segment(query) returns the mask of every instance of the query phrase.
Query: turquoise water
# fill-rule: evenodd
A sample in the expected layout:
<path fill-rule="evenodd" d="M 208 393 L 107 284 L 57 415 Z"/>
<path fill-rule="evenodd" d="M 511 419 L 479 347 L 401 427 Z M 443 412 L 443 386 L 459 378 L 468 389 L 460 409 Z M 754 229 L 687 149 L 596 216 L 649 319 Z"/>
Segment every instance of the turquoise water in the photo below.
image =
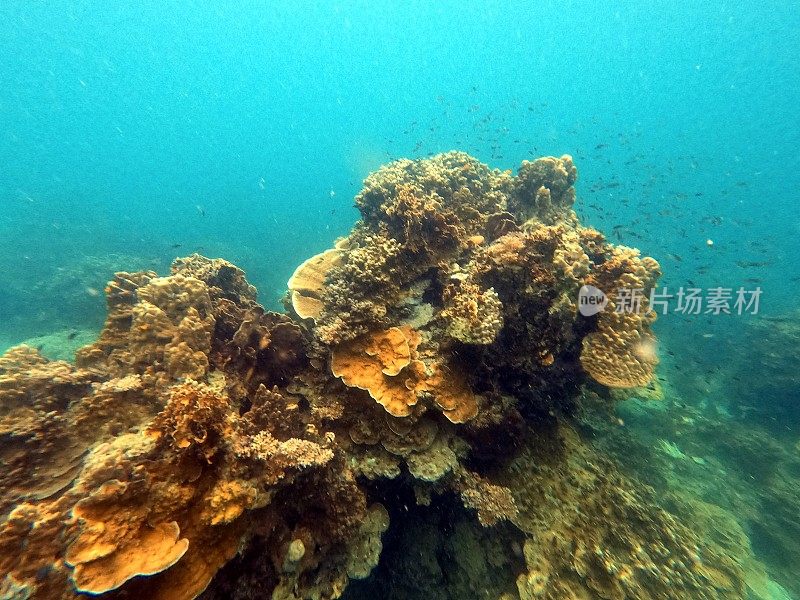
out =
<path fill-rule="evenodd" d="M 113 268 L 165 267 L 175 255 L 196 251 L 228 257 L 246 270 L 267 303 L 274 303 L 296 263 L 347 231 L 357 216 L 351 202 L 364 176 L 389 159 L 462 149 L 497 168 L 515 168 L 523 158 L 571 153 L 580 171 L 578 213 L 604 230 L 619 225 L 622 240 L 663 261 L 667 282 L 735 286 L 754 276 L 763 279 L 765 312 L 790 306 L 800 270 L 794 259 L 800 227 L 798 129 L 793 113 L 800 102 L 799 14 L 795 2 L 742 6 L 725 2 L 583 3 L 373 2 L 265 3 L 147 2 L 132 8 L 85 1 L 39 3 L 7 2 L 1 6 L 0 110 L 4 123 L 0 146 L 0 231 L 2 336 L 11 340 L 48 331 L 64 315 L 63 303 L 75 308 L 65 321 L 97 326 L 102 320 L 102 300 L 82 288 L 100 288 Z M 49 287 L 52 293 L 36 294 L 33 289 L 58 279 L 61 270 L 85 269 L 79 280 Z M 762 268 L 740 269 L 736 261 L 770 262 Z M 110 265 L 84 265 L 93 256 Z M 55 288 L 64 296 L 53 303 Z"/>
<path fill-rule="evenodd" d="M 797 239 L 800 234 L 800 4 L 788 1 L 758 3 L 708 2 L 422 2 L 145 2 L 128 5 L 87 0 L 34 3 L 8 0 L 0 8 L 0 350 L 27 339 L 59 333 L 62 344 L 83 343 L 102 325 L 105 313 L 103 288 L 113 271 L 147 269 L 166 272 L 172 259 L 195 252 L 226 258 L 244 269 L 266 307 L 277 308 L 295 266 L 348 232 L 358 217 L 352 201 L 365 176 L 382 164 L 399 157 L 418 158 L 453 149 L 464 150 L 493 167 L 515 170 L 523 159 L 570 153 L 579 171 L 577 213 L 616 242 L 637 247 L 662 263 L 664 287 L 761 287 L 760 315 L 791 324 L 800 282 Z M 790 449 L 797 439 L 797 337 L 791 332 L 769 342 L 776 329 L 754 315 L 671 315 L 657 322 L 663 370 L 680 402 L 719 414 L 758 414 L 758 422 Z"/>

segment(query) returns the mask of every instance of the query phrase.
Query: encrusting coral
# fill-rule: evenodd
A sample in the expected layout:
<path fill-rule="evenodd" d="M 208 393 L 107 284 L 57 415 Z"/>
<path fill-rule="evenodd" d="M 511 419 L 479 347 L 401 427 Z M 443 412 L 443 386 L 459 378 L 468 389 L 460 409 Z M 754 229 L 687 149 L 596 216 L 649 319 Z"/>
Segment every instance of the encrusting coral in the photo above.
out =
<path fill-rule="evenodd" d="M 482 290 L 475 284 L 464 280 L 458 281 L 458 277 L 452 276 L 458 283 L 449 284 L 442 296 L 446 307 L 442 312 L 442 317 L 448 321 L 447 332 L 450 336 L 459 341 L 470 344 L 489 345 L 495 340 L 502 327 L 502 304 L 493 288 Z"/>
<path fill-rule="evenodd" d="M 595 454 L 579 440 L 574 430 L 562 426 L 532 443 L 510 463 L 499 479 L 507 484 L 516 502 L 519 514 L 511 519 L 526 535 L 524 551 L 527 570 L 516 579 L 520 599 L 603 598 L 687 598 L 722 599 L 746 597 L 743 572 L 734 559 L 706 538 L 697 536 L 670 514 L 655 508 L 652 490 L 642 486 L 634 486 L 621 475 L 613 463 Z M 547 455 L 542 456 L 543 445 Z"/>
<path fill-rule="evenodd" d="M 347 238 L 299 266 L 288 284 L 292 317 L 263 310 L 240 268 L 196 255 L 174 261 L 171 275 L 117 272 L 107 288 L 108 318 L 98 341 L 78 351 L 75 365 L 45 359 L 32 349 L 18 346 L 0 358 L 0 453 L 7 467 L 0 478 L 0 589 L 16 597 L 69 598 L 88 594 L 111 598 L 248 598 L 256 588 L 260 597 L 327 600 L 342 597 L 350 581 L 366 579 L 378 564 L 388 535 L 416 510 L 443 502 L 460 502 L 459 535 L 477 547 L 482 538 L 499 548 L 499 531 L 512 536 L 518 549 L 495 563 L 510 571 L 498 577 L 497 598 L 624 597 L 683 598 L 741 598 L 739 575 L 719 554 L 651 503 L 640 485 L 621 476 L 574 433 L 569 421 L 583 383 L 622 389 L 649 383 L 656 363 L 651 312 L 610 312 L 586 319 L 576 310 L 581 285 L 596 285 L 612 297 L 631 286 L 647 292 L 658 276 L 658 264 L 630 249 L 612 247 L 597 230 L 581 227 L 572 209 L 576 171 L 569 156 L 524 162 L 517 176 L 491 169 L 464 153 L 451 152 L 423 160 L 393 162 L 370 176 L 355 201 L 363 217 Z"/>

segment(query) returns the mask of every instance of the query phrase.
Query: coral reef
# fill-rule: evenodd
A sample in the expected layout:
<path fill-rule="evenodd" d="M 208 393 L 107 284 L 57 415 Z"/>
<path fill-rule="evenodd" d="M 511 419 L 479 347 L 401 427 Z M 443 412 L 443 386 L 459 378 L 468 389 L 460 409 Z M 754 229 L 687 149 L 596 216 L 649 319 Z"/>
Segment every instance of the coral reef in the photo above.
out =
<path fill-rule="evenodd" d="M 611 598 L 743 598 L 745 594 L 742 569 L 721 549 L 689 531 L 687 526 L 662 510 L 653 510 L 654 499 L 651 490 L 630 486 L 613 464 L 582 447 L 571 430 L 561 427 L 547 452 L 551 456 L 554 443 L 564 455 L 561 461 L 542 460 L 535 443 L 509 466 L 507 483 L 519 507 L 519 516 L 515 521 L 527 535 L 524 550 L 527 571 L 517 579 L 520 599 L 588 597 Z"/>
<path fill-rule="evenodd" d="M 78 351 L 77 366 L 45 360 L 34 350 L 23 346 L 10 350 L 2 359 L 3 453 L 15 467 L 3 474 L 2 570 L 8 581 L 23 587 L 34 597 L 66 598 L 81 593 L 161 598 L 193 598 L 205 589 L 213 576 L 253 534 L 253 513 L 259 523 L 291 521 L 304 532 L 309 557 L 321 547 L 333 551 L 358 532 L 367 504 L 350 471 L 342 470 L 332 447 L 333 435 L 324 436 L 313 419 L 299 409 L 300 400 L 262 382 L 279 381 L 295 367 L 291 320 L 255 310 L 254 291 L 231 265 L 197 257 L 175 262 L 173 276 L 118 273 L 108 287 L 109 317 L 99 341 Z M 299 506 L 290 493 L 281 498 L 281 490 L 304 484 L 309 523 L 286 517 Z M 293 534 L 292 528 L 274 526 L 268 536 L 282 539 Z M 260 367 L 282 373 L 273 377 L 251 375 Z M 342 558 L 338 569 L 346 574 L 347 562 Z"/>
<path fill-rule="evenodd" d="M 264 311 L 241 270 L 225 261 L 195 255 L 174 261 L 171 274 L 117 272 L 106 288 L 108 316 L 98 340 L 78 350 L 75 364 L 48 360 L 31 347 L 15 347 L 0 359 L 0 453 L 10 468 L 0 475 L 0 587 L 16 597 L 207 598 L 337 599 L 394 573 L 381 556 L 397 557 L 397 573 L 411 573 L 417 555 L 402 531 L 408 526 L 430 540 L 433 514 L 448 506 L 454 534 L 439 547 L 466 554 L 448 561 L 464 580 L 433 591 L 444 576 L 429 552 L 421 557 L 420 576 L 403 583 L 414 597 L 494 598 L 743 598 L 742 569 L 655 504 L 648 489 L 623 475 L 579 437 L 572 423 L 582 387 L 597 389 L 611 406 L 611 390 L 650 385 L 656 362 L 649 310 L 581 316 L 576 308 L 580 286 L 594 284 L 613 296 L 632 285 L 646 294 L 658 275 L 658 264 L 630 249 L 610 245 L 597 230 L 581 227 L 572 209 L 577 172 L 569 156 L 524 162 L 517 176 L 491 169 L 463 153 L 453 152 L 422 160 L 392 162 L 369 177 L 355 201 L 363 217 L 348 237 L 299 266 L 288 283 L 290 316 Z"/>
<path fill-rule="evenodd" d="M 584 401 L 583 426 L 590 428 L 598 450 L 606 456 L 617 458 L 627 473 L 633 473 L 656 489 L 661 504 L 721 548 L 741 566 L 750 597 L 765 600 L 800 595 L 796 566 L 800 558 L 800 526 L 796 517 L 800 512 L 800 501 L 796 492 L 800 483 L 800 457 L 797 452 L 798 434 L 785 427 L 782 436 L 776 436 L 774 424 L 755 420 L 741 422 L 733 415 L 686 401 L 673 388 L 665 401 L 627 402 L 613 420 L 595 415 L 605 402 L 590 396 Z M 770 589 L 781 586 L 788 590 L 784 596 Z M 671 372 L 669 383 L 684 375 L 680 372 Z M 614 423 L 620 416 L 624 418 L 625 428 Z"/>

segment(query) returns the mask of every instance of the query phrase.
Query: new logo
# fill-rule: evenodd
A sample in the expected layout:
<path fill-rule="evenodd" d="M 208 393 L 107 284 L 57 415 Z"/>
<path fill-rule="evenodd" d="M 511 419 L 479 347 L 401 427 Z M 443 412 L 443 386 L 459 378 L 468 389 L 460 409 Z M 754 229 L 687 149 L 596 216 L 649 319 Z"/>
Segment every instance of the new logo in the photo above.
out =
<path fill-rule="evenodd" d="M 592 316 L 602 311 L 608 303 L 608 299 L 604 292 L 598 288 L 590 285 L 583 285 L 580 289 L 578 299 L 578 307 L 580 314 L 587 317 Z"/>

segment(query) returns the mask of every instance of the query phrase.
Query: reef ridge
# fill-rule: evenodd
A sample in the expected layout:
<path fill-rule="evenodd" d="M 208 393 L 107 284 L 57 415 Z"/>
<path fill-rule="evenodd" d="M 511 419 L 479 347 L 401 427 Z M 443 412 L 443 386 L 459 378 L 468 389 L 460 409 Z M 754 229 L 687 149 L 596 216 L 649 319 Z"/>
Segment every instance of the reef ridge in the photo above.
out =
<path fill-rule="evenodd" d="M 16 346 L 0 357 L 0 541 L 0 597 L 58 599 L 79 597 L 177 599 L 266 597 L 278 600 L 342 598 L 352 581 L 368 579 L 380 562 L 387 535 L 398 543 L 386 555 L 398 558 L 404 517 L 415 523 L 426 507 L 455 506 L 460 538 L 474 549 L 474 559 L 453 559 L 465 573 L 449 597 L 512 600 L 579 598 L 745 598 L 742 567 L 655 503 L 651 489 L 626 475 L 582 439 L 575 418 L 586 390 L 612 405 L 626 390 L 651 385 L 658 362 L 647 295 L 661 273 L 658 263 L 635 249 L 611 244 L 598 230 L 582 226 L 573 210 L 577 171 L 569 155 L 524 161 L 516 173 L 492 169 L 462 152 L 449 152 L 425 159 L 393 161 L 369 176 L 355 201 L 362 217 L 348 236 L 300 265 L 289 281 L 285 314 L 264 310 L 242 270 L 225 260 L 194 255 L 176 260 L 166 277 L 150 271 L 116 273 L 106 288 L 107 320 L 99 339 L 77 351 L 75 363 L 49 360 L 29 346 Z M 577 309 L 578 291 L 587 284 L 605 291 L 610 305 L 598 315 L 584 318 Z M 641 312 L 616 312 L 616 299 L 624 288 L 642 292 Z M 404 582 L 419 597 L 443 597 L 432 579 Z M 396 572 L 411 573 L 409 556 L 399 556 Z"/>

